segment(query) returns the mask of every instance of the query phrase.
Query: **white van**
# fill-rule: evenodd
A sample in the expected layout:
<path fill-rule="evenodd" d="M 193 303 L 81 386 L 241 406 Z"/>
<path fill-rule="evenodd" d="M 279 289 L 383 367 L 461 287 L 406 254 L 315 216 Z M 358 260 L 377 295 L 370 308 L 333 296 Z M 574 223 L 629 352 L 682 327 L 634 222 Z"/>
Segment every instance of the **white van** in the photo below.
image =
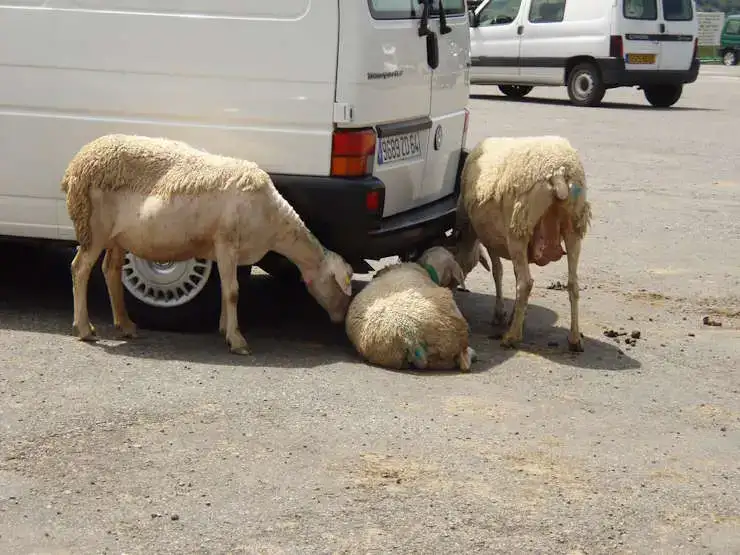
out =
<path fill-rule="evenodd" d="M 272 175 L 276 185 L 324 244 L 344 256 L 362 274 L 370 269 L 365 261 L 393 255 L 410 256 L 439 238 L 453 223 L 468 120 L 469 70 L 469 31 L 465 0 L 356 0 L 350 1 L 272 0 L 5 0 L 0 13 L 0 236 L 76 242 L 59 181 L 69 160 L 83 144 L 100 135 L 114 132 L 173 137 L 210 151 L 254 160 Z M 218 314 L 220 305 L 212 261 L 150 262 L 129 255 L 124 270 L 127 304 L 141 326 L 179 328 Z M 272 252 L 259 265 L 277 274 L 295 268 Z"/>
<path fill-rule="evenodd" d="M 637 86 L 642 89 L 649 103 L 658 107 L 670 107 L 680 99 L 684 84 L 695 82 L 699 73 L 698 46 L 698 23 L 694 0 L 484 0 L 470 15 L 471 33 L 472 83 L 497 85 L 505 95 L 516 98 L 524 97 L 536 86 L 566 86 L 572 103 L 579 106 L 599 106 L 607 89 L 628 86 Z"/>

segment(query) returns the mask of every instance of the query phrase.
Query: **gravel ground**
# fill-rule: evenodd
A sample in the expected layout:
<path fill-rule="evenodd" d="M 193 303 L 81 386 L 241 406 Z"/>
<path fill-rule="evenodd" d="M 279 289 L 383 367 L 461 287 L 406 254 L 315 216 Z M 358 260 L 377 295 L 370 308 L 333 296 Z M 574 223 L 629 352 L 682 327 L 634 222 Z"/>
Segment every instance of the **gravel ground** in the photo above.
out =
<path fill-rule="evenodd" d="M 590 180 L 595 223 L 583 246 L 581 319 L 586 351 L 578 356 L 567 352 L 568 301 L 556 281 L 566 282 L 566 261 L 533 270 L 535 283 L 527 319 L 525 342 L 517 352 L 500 350 L 488 323 L 493 309 L 493 280 L 478 266 L 458 300 L 471 325 L 480 359 L 472 374 L 395 372 L 360 364 L 343 334 L 300 289 L 285 288 L 258 276 L 243 300 L 240 318 L 255 355 L 247 359 L 231 358 L 218 334 L 186 335 L 146 332 L 133 343 L 112 339 L 111 318 L 99 275 L 93 287 L 92 315 L 104 340 L 93 346 L 71 338 L 70 252 L 17 245 L 0 246 L 5 261 L 22 261 L 22 271 L 4 266 L 0 286 L 0 553 L 342 553 L 346 552 L 503 553 L 740 553 L 740 174 L 737 159 L 740 83 L 739 68 L 707 67 L 673 110 L 651 110 L 639 90 L 611 90 L 602 109 L 579 109 L 568 105 L 564 89 L 537 89 L 523 102 L 506 101 L 494 87 L 473 87 L 470 144 L 488 135 L 564 134 L 582 151 Z M 513 296 L 513 271 L 506 261 L 504 286 L 508 310 Z M 624 342 L 633 331 L 640 333 L 633 346 Z M 722 326 L 704 325 L 705 316 Z"/>

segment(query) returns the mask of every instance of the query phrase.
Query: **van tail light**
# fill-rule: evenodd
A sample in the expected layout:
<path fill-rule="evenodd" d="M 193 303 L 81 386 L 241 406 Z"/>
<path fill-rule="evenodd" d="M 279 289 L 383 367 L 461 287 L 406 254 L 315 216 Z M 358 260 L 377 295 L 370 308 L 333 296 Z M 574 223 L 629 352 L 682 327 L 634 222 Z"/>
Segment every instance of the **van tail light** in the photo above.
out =
<path fill-rule="evenodd" d="M 376 145 L 376 135 L 374 130 L 370 128 L 364 129 L 335 129 L 332 139 L 331 170 L 331 176 L 354 177 L 369 175 L 372 171 L 372 166 Z"/>
<path fill-rule="evenodd" d="M 468 108 L 465 108 L 464 111 L 465 115 L 464 116 L 463 137 L 463 146 L 464 144 L 467 136 L 469 123 L 469 119 L 470 113 Z"/>
<path fill-rule="evenodd" d="M 623 39 L 621 35 L 611 35 L 610 38 L 610 57 L 617 58 L 623 58 L 624 53 L 623 46 Z"/>
<path fill-rule="evenodd" d="M 698 56 L 698 37 L 694 39 L 694 43 L 693 52 L 692 58 L 697 58 Z"/>

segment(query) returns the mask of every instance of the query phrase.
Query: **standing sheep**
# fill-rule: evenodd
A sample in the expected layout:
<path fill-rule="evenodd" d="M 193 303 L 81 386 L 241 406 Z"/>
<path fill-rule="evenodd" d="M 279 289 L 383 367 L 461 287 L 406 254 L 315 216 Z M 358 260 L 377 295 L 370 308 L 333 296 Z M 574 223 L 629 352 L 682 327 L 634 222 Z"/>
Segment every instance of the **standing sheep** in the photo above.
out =
<path fill-rule="evenodd" d="M 411 365 L 419 369 L 447 370 L 458 367 L 463 371 L 469 371 L 476 354 L 468 345 L 469 329 L 467 322 L 455 303 L 451 289 L 463 279 L 462 272 L 451 253 L 442 247 L 433 247 L 423 253 L 417 261 L 393 264 L 378 271 L 373 278 L 355 297 L 350 304 L 345 323 L 347 335 L 361 356 L 371 363 L 399 370 Z"/>
<path fill-rule="evenodd" d="M 578 314 L 579 287 L 577 273 L 582 240 L 591 222 L 591 206 L 586 197 L 586 175 L 578 153 L 565 138 L 554 136 L 489 138 L 483 140 L 470 152 L 463 169 L 456 225 L 451 248 L 466 275 L 483 256 L 480 250 L 482 244 L 489 254 L 496 292 L 493 322 L 499 324 L 503 322 L 502 273 L 501 256 L 512 261 L 516 279 L 516 298 L 509 328 L 502 338 L 502 347 L 514 347 L 522 338 L 525 313 L 533 283 L 528 264 L 546 265 L 558 260 L 567 252 L 569 298 L 571 310 L 570 332 L 568 338 L 570 351 L 583 351 Z M 565 252 L 561 245 L 561 239 L 565 244 Z"/>
<path fill-rule="evenodd" d="M 251 352 L 238 326 L 237 315 L 238 286 L 236 266 L 255 264 L 270 250 L 283 254 L 298 266 L 309 291 L 336 324 L 343 320 L 350 300 L 352 269 L 339 255 L 325 249 L 311 233 L 291 206 L 278 192 L 267 173 L 252 162 L 208 153 L 174 140 L 117 134 L 100 137 L 83 146 L 69 163 L 60 186 L 80 245 L 71 265 L 74 302 L 74 329 L 82 340 L 93 340 L 95 331 L 89 320 L 87 306 L 87 289 L 90 273 L 102 250 L 106 250 L 102 266 L 110 298 L 115 326 L 127 337 L 136 337 L 136 326 L 130 319 L 124 303 L 121 272 L 126 250 L 144 259 L 180 261 L 195 257 L 216 260 L 220 276 L 222 293 L 220 329 L 233 353 L 245 355 Z"/>

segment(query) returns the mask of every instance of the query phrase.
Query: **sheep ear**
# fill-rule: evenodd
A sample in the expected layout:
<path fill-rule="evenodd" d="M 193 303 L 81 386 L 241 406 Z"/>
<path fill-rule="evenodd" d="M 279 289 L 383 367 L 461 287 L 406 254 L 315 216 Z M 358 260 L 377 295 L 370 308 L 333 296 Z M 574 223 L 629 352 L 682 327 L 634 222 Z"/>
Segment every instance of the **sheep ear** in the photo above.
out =
<path fill-rule="evenodd" d="M 491 268 L 487 258 L 482 247 L 480 248 L 479 249 L 479 261 L 484 268 L 488 271 L 490 272 Z"/>
<path fill-rule="evenodd" d="M 344 271 L 338 272 L 333 273 L 335 279 L 337 283 L 344 293 L 348 296 L 352 296 L 352 281 L 351 283 L 352 274 L 345 269 Z"/>
<path fill-rule="evenodd" d="M 462 269 L 458 263 L 453 261 L 450 266 L 452 274 L 453 279 L 456 281 L 459 286 L 465 287 L 465 277 L 464 273 Z"/>

